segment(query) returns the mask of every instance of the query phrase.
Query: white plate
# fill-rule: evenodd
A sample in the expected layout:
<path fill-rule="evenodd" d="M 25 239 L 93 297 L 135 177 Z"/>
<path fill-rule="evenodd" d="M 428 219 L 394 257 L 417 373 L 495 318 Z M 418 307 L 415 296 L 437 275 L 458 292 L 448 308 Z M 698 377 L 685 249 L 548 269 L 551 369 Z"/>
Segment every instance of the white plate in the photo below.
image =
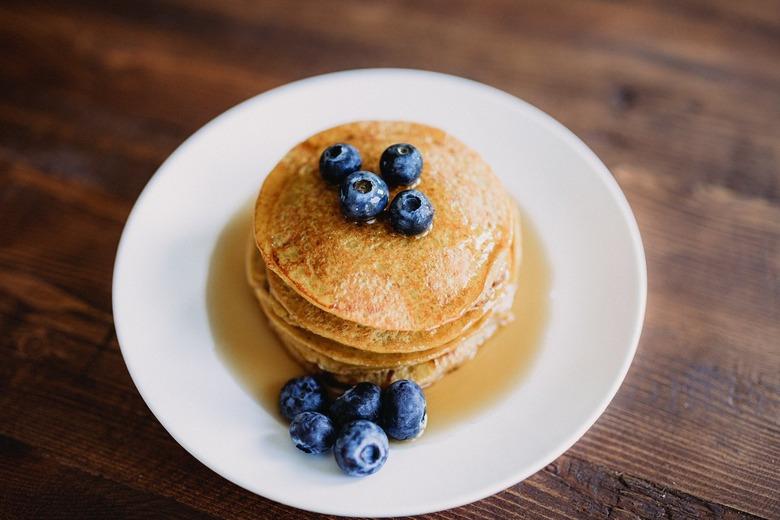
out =
<path fill-rule="evenodd" d="M 182 144 L 158 170 L 139 198 L 129 218 L 118 249 L 113 282 L 113 308 L 118 339 L 130 373 L 143 399 L 168 432 L 197 459 L 225 478 L 253 492 L 294 507 L 330 514 L 370 516 L 410 515 L 446 509 L 481 499 L 528 477 L 562 454 L 590 427 L 610 402 L 627 372 L 640 335 L 646 300 L 646 269 L 642 244 L 633 214 L 612 175 L 588 147 L 563 126 L 529 104 L 494 88 L 456 77 L 420 71 L 381 69 L 340 72 L 299 81 L 250 99 L 214 119 Z M 243 388 L 219 356 L 209 321 L 206 296 L 209 262 L 218 237 L 235 211 L 256 193 L 266 173 L 297 142 L 318 131 L 343 122 L 367 119 L 404 119 L 432 124 L 457 136 L 484 155 L 532 221 L 545 246 L 552 274 L 548 324 L 533 365 L 500 401 L 476 417 L 407 446 L 393 446 L 386 466 L 374 476 L 357 480 L 340 475 L 328 457 L 307 457 L 293 448 L 282 425 Z"/>

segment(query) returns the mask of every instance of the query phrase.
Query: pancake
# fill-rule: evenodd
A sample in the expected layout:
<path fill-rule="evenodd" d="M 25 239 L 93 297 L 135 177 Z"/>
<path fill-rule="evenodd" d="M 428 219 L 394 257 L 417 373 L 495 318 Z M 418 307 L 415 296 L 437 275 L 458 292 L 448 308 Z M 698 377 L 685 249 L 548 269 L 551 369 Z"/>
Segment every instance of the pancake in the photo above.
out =
<path fill-rule="evenodd" d="M 248 276 L 265 313 L 275 329 L 283 329 L 287 336 L 292 337 L 299 346 L 327 357 L 339 363 L 356 365 L 368 368 L 391 368 L 420 363 L 440 356 L 456 348 L 463 338 L 475 335 L 490 321 L 492 312 L 504 312 L 508 309 L 496 308 L 496 305 L 506 301 L 506 293 L 515 289 L 506 286 L 512 285 L 510 268 L 501 284 L 496 286 L 487 302 L 470 312 L 480 316 L 467 326 L 458 337 L 435 347 L 426 350 L 401 353 L 390 344 L 384 346 L 388 353 L 378 353 L 354 348 L 316 334 L 312 331 L 302 327 L 291 317 L 269 289 L 268 284 L 271 273 L 266 272 L 254 245 L 249 243 L 247 263 Z M 513 251 L 512 266 L 519 261 L 519 247 L 517 253 Z M 518 229 L 515 236 L 521 235 Z"/>
<path fill-rule="evenodd" d="M 288 325 L 274 313 L 273 306 L 281 307 L 269 293 L 264 270 L 256 268 L 258 255 L 252 248 L 247 251 L 247 274 L 270 324 L 291 356 L 308 371 L 312 373 L 325 372 L 333 382 L 342 385 L 352 385 L 362 381 L 367 381 L 384 386 L 397 379 L 412 379 L 423 387 L 429 386 L 448 373 L 474 357 L 480 347 L 500 326 L 513 319 L 511 311 L 519 274 L 520 254 L 519 231 L 513 249 L 513 261 L 510 275 L 498 293 L 495 304 L 479 322 L 450 346 L 431 358 L 423 357 L 413 362 L 407 359 L 403 361 L 397 355 L 362 352 L 372 359 L 388 358 L 387 367 L 382 363 L 368 363 L 364 360 L 354 359 L 359 365 L 336 359 L 327 353 L 312 348 L 312 333 Z"/>
<path fill-rule="evenodd" d="M 501 276 L 494 280 L 494 290 L 484 295 L 486 301 L 480 301 L 458 318 L 440 327 L 423 331 L 398 331 L 375 329 L 336 317 L 313 305 L 299 295 L 272 271 L 265 273 L 271 294 L 284 310 L 283 318 L 290 324 L 307 330 L 317 335 L 345 345 L 372 352 L 383 353 L 392 352 L 396 353 L 426 351 L 446 344 L 456 339 L 485 314 L 493 303 L 490 298 L 498 287 L 506 281 L 511 267 L 511 258 L 506 253 L 501 260 L 502 264 L 496 267 L 502 271 Z M 519 216 L 514 210 L 514 217 L 517 223 L 512 232 L 520 235 Z M 255 268 L 264 269 L 262 262 L 258 261 Z M 252 243 L 252 249 L 257 250 Z"/>
<path fill-rule="evenodd" d="M 308 330 L 316 334 L 343 344 L 371 352 L 409 352 L 424 351 L 437 347 L 457 338 L 483 314 L 482 305 L 476 305 L 455 320 L 433 329 L 420 331 L 397 331 L 372 328 L 342 319 L 328 313 L 308 302 L 287 285 L 273 271 L 267 274 L 271 293 L 284 309 L 287 316 L 286 320 L 292 324 Z"/>
<path fill-rule="evenodd" d="M 293 148 L 269 174 L 257 199 L 254 222 L 254 238 L 267 268 L 303 299 L 335 317 L 373 329 L 400 331 L 428 331 L 457 320 L 487 296 L 506 271 L 506 259 L 512 232 L 511 201 L 499 181 L 478 154 L 453 137 L 435 128 L 408 122 L 362 122 L 343 125 L 319 133 Z M 384 221 L 369 225 L 358 225 L 348 222 L 341 216 L 337 193 L 323 182 L 318 173 L 318 158 L 323 149 L 337 142 L 347 142 L 357 147 L 363 157 L 363 169 L 377 171 L 380 154 L 387 146 L 399 142 L 410 142 L 422 152 L 424 164 L 419 190 L 424 191 L 436 209 L 433 228 L 426 236 L 415 239 L 395 234 Z M 443 337 L 457 336 L 458 324 Z M 374 345 L 378 342 L 357 340 L 359 346 Z M 421 349 L 432 344 L 410 342 Z M 330 325 L 321 327 L 318 332 L 336 329 Z"/>
<path fill-rule="evenodd" d="M 342 385 L 350 386 L 362 382 L 371 382 L 383 387 L 399 379 L 411 379 L 424 388 L 430 386 L 451 371 L 474 358 L 479 348 L 504 322 L 498 317 L 493 317 L 481 330 L 479 335 L 466 338 L 453 350 L 441 356 L 422 363 L 386 369 L 368 369 L 358 366 L 341 364 L 317 353 L 306 349 L 283 329 L 275 329 L 273 322 L 271 325 L 292 357 L 311 373 L 324 372 L 331 378 Z"/>

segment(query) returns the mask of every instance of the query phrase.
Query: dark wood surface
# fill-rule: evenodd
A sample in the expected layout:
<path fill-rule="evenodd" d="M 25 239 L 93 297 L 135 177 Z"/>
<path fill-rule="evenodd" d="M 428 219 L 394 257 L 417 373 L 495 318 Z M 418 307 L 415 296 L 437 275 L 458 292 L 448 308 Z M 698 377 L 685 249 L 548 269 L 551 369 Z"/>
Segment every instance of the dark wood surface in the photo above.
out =
<path fill-rule="evenodd" d="M 779 1 L 694 0 L 683 2 L 615 1 L 461 2 L 216 2 L 204 0 L 0 2 L 0 518 L 288 518 L 315 517 L 244 492 L 196 462 L 157 423 L 133 386 L 118 349 L 111 316 L 111 275 L 117 242 L 131 205 L 157 167 L 183 139 L 221 111 L 252 95 L 302 77 L 348 68 L 390 66 L 431 69 L 465 76 L 497 86 L 542 108 L 581 136 L 610 167 L 636 213 L 646 249 L 649 273 L 649 309 L 636 359 L 616 398 L 591 430 L 564 455 L 531 478 L 481 502 L 428 516 L 432 518 L 597 518 L 780 517 L 780 23 Z"/>

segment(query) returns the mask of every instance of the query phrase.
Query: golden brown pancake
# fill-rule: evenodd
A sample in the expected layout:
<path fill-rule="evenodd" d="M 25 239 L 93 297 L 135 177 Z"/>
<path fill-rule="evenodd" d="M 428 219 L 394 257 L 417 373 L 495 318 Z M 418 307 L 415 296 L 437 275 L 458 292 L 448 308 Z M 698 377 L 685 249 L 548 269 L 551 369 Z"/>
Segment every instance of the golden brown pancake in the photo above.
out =
<path fill-rule="evenodd" d="M 458 348 L 434 359 L 422 363 L 385 369 L 367 369 L 363 367 L 341 364 L 304 347 L 284 329 L 278 329 L 271 323 L 272 328 L 276 331 L 285 347 L 293 358 L 299 362 L 310 373 L 326 372 L 333 380 L 343 385 L 354 385 L 360 382 L 371 382 L 383 387 L 399 379 L 411 379 L 424 388 L 431 385 L 445 375 L 473 358 L 484 341 L 492 335 L 503 322 L 501 318 L 495 317 L 482 330 L 482 335 L 466 338 L 460 343 Z"/>
<path fill-rule="evenodd" d="M 487 301 L 472 311 L 478 318 L 467 325 L 458 337 L 426 350 L 407 352 L 400 352 L 392 343 L 383 345 L 385 353 L 379 353 L 354 348 L 316 334 L 297 323 L 269 290 L 269 274 L 252 242 L 247 249 L 247 276 L 269 320 L 276 330 L 281 329 L 302 348 L 313 351 L 338 363 L 360 366 L 366 368 L 395 368 L 421 363 L 440 356 L 458 347 L 466 337 L 470 337 L 480 333 L 493 319 L 493 313 L 507 311 L 497 307 L 507 302 L 507 293 L 514 292 L 512 276 L 513 269 L 508 269 L 505 278 L 500 285 L 496 286 Z M 514 267 L 519 261 L 519 248 L 513 248 L 511 260 Z M 518 228 L 516 235 L 521 235 Z"/>
<path fill-rule="evenodd" d="M 396 353 L 426 351 L 443 345 L 456 339 L 488 311 L 492 302 L 485 293 L 484 301 L 477 301 L 474 306 L 457 319 L 435 328 L 421 331 L 397 331 L 371 328 L 336 317 L 311 304 L 288 286 L 271 270 L 265 273 L 272 297 L 283 307 L 285 321 L 291 324 L 342 344 L 371 352 L 386 353 L 391 352 Z M 496 287 L 506 282 L 511 267 L 507 255 L 506 266 L 501 268 L 504 274 L 493 281 Z M 256 258 L 256 269 L 266 269 L 261 259 Z M 519 234 L 519 215 L 517 215 L 518 227 Z M 250 247 L 256 250 L 253 242 Z"/>
<path fill-rule="evenodd" d="M 254 236 L 267 268 L 296 293 L 313 305 L 338 318 L 370 328 L 397 331 L 423 331 L 440 327 L 461 317 L 482 300 L 505 273 L 512 228 L 511 201 L 499 181 L 478 154 L 453 137 L 435 128 L 413 123 L 376 121 L 345 124 L 319 133 L 293 148 L 270 173 L 262 188 L 255 207 Z M 419 189 L 429 197 L 436 211 L 432 231 L 418 239 L 395 234 L 383 220 L 370 225 L 356 225 L 345 220 L 340 211 L 337 192 L 325 184 L 318 172 L 319 157 L 324 148 L 338 142 L 347 142 L 357 147 L 363 159 L 363 169 L 377 172 L 381 152 L 391 144 L 402 142 L 413 144 L 423 154 L 424 164 Z"/>
<path fill-rule="evenodd" d="M 247 249 L 247 276 L 271 325 L 292 357 L 310 372 L 326 372 L 334 382 L 345 385 L 351 385 L 365 380 L 383 386 L 397 379 L 412 379 L 422 386 L 429 386 L 449 372 L 474 357 L 481 344 L 495 332 L 499 326 L 512 319 L 510 312 L 518 279 L 521 254 L 520 243 L 520 233 L 518 228 L 512 248 L 512 267 L 505 283 L 499 288 L 495 304 L 485 313 L 476 326 L 470 327 L 468 331 L 446 348 L 438 349 L 433 357 L 423 353 L 412 353 L 412 355 L 424 354 L 417 359 L 410 359 L 407 355 L 379 354 L 361 351 L 342 346 L 335 346 L 334 342 L 288 324 L 275 313 L 285 311 L 269 292 L 266 274 L 253 246 Z M 352 357 L 343 358 L 340 349 L 354 350 Z"/>
<path fill-rule="evenodd" d="M 372 328 L 334 316 L 308 302 L 287 285 L 274 272 L 268 272 L 270 292 L 286 311 L 289 321 L 296 325 L 319 335 L 346 345 L 373 352 L 385 352 L 389 347 L 395 352 L 407 352 L 424 351 L 436 347 L 460 336 L 467 327 L 481 316 L 481 308 L 477 306 L 466 312 L 459 318 L 434 329 L 419 331 L 398 331 Z"/>

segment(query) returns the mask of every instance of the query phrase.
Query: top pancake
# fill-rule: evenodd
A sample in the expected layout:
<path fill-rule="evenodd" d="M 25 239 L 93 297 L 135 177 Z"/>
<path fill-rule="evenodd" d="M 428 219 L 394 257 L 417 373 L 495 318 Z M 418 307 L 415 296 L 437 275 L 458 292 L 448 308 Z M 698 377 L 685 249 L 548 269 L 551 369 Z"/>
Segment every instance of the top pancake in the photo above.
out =
<path fill-rule="evenodd" d="M 512 235 L 512 213 L 510 199 L 490 168 L 475 152 L 441 130 L 415 123 L 378 121 L 345 124 L 319 133 L 293 148 L 269 174 L 257 199 L 254 224 L 255 240 L 268 268 L 309 302 L 338 317 L 369 327 L 388 330 L 426 330 L 452 321 L 472 307 L 503 273 L 505 264 L 495 260 L 506 256 Z M 368 225 L 359 225 L 346 221 L 340 211 L 338 193 L 321 179 L 318 170 L 319 157 L 324 148 L 339 142 L 351 143 L 361 152 L 364 170 L 378 172 L 379 155 L 391 144 L 403 142 L 416 146 L 423 155 L 424 165 L 419 188 L 431 201 L 436 211 L 432 230 L 424 236 L 412 238 L 396 234 L 384 220 Z M 403 188 L 393 190 L 392 196 Z"/>

